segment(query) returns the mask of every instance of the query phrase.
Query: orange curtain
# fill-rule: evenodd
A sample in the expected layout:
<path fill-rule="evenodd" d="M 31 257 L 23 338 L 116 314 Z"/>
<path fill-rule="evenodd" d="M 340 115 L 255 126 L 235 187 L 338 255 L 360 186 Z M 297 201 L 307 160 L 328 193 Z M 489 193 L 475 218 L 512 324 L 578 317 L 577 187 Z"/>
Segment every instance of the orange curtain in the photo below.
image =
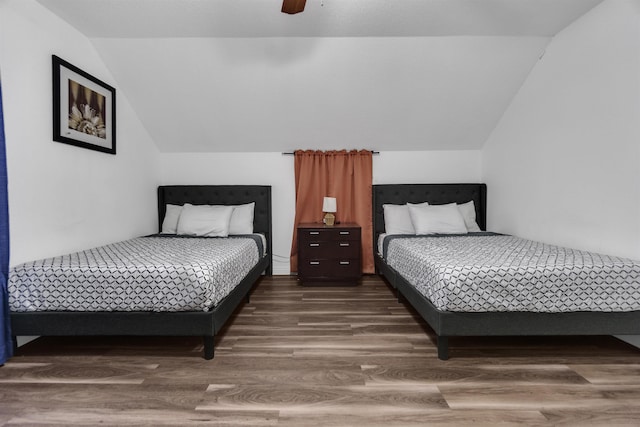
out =
<path fill-rule="evenodd" d="M 372 152 L 364 150 L 315 151 L 311 150 L 298 150 L 294 152 L 295 158 L 295 173 L 296 207 L 291 254 L 291 271 L 297 271 L 297 226 L 301 223 L 322 223 L 323 214 L 322 207 L 324 196 L 335 197 L 337 204 L 336 220 L 342 223 L 351 222 L 360 225 L 362 238 L 362 261 L 363 273 L 374 273 L 372 225 Z"/>

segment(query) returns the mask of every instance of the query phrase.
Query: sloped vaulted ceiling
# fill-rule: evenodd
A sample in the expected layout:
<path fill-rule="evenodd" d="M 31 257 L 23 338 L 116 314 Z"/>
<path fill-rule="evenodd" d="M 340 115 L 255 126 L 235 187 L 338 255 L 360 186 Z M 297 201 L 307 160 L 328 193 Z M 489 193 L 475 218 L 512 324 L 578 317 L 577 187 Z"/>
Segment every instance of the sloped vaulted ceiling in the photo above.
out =
<path fill-rule="evenodd" d="M 281 14 L 279 0 L 38 0 L 92 40 L 121 89 L 162 152 L 259 152 L 290 151 L 297 148 L 368 148 L 380 150 L 480 149 L 550 40 L 558 32 L 602 1 L 592 0 L 308 0 L 304 13 L 293 15 Z"/>

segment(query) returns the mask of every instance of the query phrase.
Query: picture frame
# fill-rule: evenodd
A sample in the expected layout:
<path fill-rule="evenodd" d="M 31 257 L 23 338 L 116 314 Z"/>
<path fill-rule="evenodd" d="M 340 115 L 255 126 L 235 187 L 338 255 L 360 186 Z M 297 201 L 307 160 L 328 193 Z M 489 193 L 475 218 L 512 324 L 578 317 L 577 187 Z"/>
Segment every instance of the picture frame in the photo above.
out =
<path fill-rule="evenodd" d="M 115 155 L 116 151 L 116 93 L 115 88 L 55 55 L 52 55 L 53 83 L 53 140 L 59 142 Z"/>

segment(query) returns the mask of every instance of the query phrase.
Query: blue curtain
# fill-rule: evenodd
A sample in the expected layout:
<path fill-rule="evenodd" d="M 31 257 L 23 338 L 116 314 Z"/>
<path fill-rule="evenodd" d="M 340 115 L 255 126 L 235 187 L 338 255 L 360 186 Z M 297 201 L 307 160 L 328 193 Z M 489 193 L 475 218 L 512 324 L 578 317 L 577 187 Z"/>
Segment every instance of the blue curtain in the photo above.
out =
<path fill-rule="evenodd" d="M 10 314 L 9 310 L 7 286 L 9 263 L 9 223 L 7 185 L 7 177 L 6 156 L 4 126 L 1 81 L 0 79 L 0 366 L 13 355 L 13 344 L 10 323 Z"/>

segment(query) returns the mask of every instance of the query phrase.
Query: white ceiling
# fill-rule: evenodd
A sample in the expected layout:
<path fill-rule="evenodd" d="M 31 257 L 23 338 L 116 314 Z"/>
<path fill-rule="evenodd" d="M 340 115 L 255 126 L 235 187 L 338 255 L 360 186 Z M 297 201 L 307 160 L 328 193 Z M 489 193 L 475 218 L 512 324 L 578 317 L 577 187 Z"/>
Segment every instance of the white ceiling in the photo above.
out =
<path fill-rule="evenodd" d="M 284 36 L 303 37 L 420 36 L 450 36 L 463 35 L 486 36 L 552 36 L 603 0 L 307 0 L 305 12 L 294 15 L 280 13 L 282 0 L 37 0 L 89 37 L 125 38 L 156 37 L 276 37 Z"/>
<path fill-rule="evenodd" d="M 162 152 L 270 151 L 290 151 L 297 148 L 367 148 L 385 150 L 479 149 L 553 36 L 603 0 L 307 0 L 305 12 L 291 16 L 280 12 L 281 0 L 37 0 L 92 40 L 121 90 Z"/>

